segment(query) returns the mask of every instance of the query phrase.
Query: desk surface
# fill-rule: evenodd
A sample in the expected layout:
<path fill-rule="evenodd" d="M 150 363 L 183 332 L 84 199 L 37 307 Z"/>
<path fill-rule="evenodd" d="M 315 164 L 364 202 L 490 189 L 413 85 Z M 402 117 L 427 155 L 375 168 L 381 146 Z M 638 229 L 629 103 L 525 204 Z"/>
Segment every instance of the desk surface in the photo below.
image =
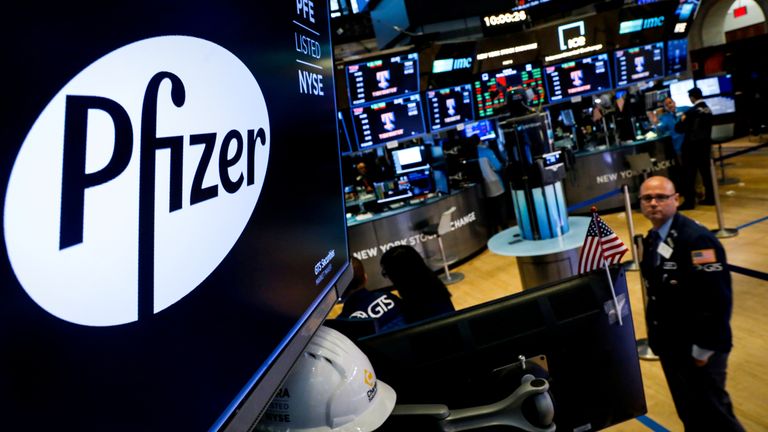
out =
<path fill-rule="evenodd" d="M 488 241 L 487 246 L 490 251 L 498 255 L 513 256 L 537 256 L 558 253 L 577 248 L 583 245 L 587 230 L 591 217 L 584 217 L 572 216 L 568 218 L 570 230 L 563 236 L 551 239 L 541 240 L 527 240 L 523 239 L 518 226 L 513 227 L 500 232 L 495 235 Z"/>

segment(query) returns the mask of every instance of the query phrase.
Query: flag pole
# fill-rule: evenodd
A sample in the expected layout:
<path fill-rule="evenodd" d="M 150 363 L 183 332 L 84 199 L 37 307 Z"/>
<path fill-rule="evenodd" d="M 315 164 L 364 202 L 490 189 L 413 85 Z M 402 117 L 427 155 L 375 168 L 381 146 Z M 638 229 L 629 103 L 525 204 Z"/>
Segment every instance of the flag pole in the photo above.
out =
<path fill-rule="evenodd" d="M 592 213 L 593 221 L 598 230 L 598 237 L 599 239 L 598 243 L 600 247 L 600 252 L 610 287 L 614 305 L 620 326 L 623 326 L 623 321 L 621 315 L 621 310 L 619 306 L 614 287 L 608 266 L 607 261 L 604 257 L 602 246 L 602 242 L 603 234 L 600 226 L 596 219 L 597 215 L 597 208 L 593 205 L 591 209 Z"/>

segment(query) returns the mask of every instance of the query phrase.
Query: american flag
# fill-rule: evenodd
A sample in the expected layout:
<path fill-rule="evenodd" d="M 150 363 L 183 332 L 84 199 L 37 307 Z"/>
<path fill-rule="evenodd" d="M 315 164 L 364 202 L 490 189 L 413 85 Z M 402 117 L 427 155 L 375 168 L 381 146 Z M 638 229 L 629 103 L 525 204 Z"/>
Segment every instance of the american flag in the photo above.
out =
<path fill-rule="evenodd" d="M 604 267 L 606 262 L 610 265 L 619 262 L 628 249 L 621 240 L 595 212 L 588 227 L 584 244 L 582 248 L 579 261 L 578 272 L 581 274 L 599 268 Z"/>

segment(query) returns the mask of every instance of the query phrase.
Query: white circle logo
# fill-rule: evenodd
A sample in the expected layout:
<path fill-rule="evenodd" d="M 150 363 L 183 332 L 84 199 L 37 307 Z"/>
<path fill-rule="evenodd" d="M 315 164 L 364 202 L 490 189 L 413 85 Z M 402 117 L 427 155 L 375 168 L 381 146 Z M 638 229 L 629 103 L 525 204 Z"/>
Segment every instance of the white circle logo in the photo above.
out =
<path fill-rule="evenodd" d="M 23 288 L 37 304 L 58 318 L 81 325 L 110 326 L 133 322 L 168 308 L 193 290 L 218 267 L 245 229 L 258 200 L 266 173 L 270 144 L 269 116 L 261 89 L 249 69 L 233 53 L 209 41 L 185 36 L 164 36 L 139 41 L 113 51 L 88 66 L 63 87 L 41 113 L 22 144 L 10 176 L 4 209 L 4 236 L 11 265 Z"/>

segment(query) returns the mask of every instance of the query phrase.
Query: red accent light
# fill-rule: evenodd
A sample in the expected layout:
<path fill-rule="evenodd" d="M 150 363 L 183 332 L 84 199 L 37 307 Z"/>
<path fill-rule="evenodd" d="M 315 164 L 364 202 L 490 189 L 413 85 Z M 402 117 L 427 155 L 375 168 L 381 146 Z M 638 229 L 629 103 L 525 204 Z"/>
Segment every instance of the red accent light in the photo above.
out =
<path fill-rule="evenodd" d="M 736 18 L 747 15 L 747 7 L 745 6 L 740 6 L 742 7 L 735 8 L 733 12 L 734 17 Z"/>

